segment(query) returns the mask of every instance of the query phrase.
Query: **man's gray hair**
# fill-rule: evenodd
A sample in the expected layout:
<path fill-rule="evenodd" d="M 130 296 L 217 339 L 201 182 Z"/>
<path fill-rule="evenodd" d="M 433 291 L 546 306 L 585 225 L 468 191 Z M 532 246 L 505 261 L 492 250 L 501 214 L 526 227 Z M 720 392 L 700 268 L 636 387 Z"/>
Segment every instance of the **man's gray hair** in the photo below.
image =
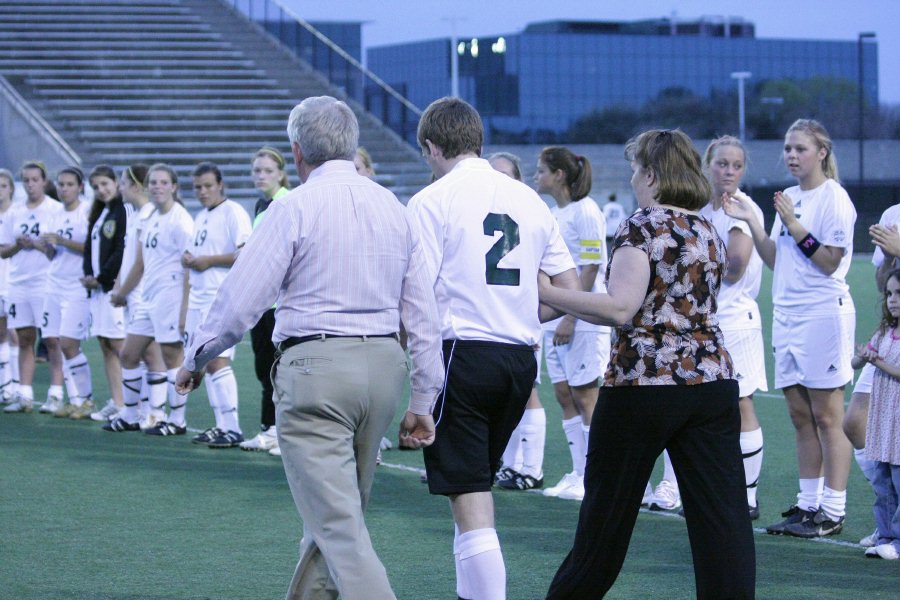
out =
<path fill-rule="evenodd" d="M 290 141 L 298 144 L 303 155 L 304 161 L 315 167 L 331 160 L 353 160 L 358 145 L 359 129 L 356 117 L 347 104 L 329 96 L 308 97 L 291 110 L 287 130 Z"/>

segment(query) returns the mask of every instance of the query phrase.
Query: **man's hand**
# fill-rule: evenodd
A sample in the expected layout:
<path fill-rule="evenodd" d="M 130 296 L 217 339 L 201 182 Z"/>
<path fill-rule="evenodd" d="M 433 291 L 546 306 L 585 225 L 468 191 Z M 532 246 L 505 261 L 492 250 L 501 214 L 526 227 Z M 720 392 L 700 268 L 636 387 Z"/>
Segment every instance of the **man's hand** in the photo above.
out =
<path fill-rule="evenodd" d="M 432 444 L 435 438 L 435 425 L 431 415 L 417 415 L 407 411 L 404 416 L 400 424 L 399 435 L 399 442 L 401 447 L 411 448 L 416 449 L 423 448 Z"/>
<path fill-rule="evenodd" d="M 180 394 L 186 395 L 187 394 L 194 389 L 198 388 L 203 378 L 203 372 L 194 372 L 188 371 L 182 367 L 178 371 L 176 376 L 175 385 L 176 391 Z"/>

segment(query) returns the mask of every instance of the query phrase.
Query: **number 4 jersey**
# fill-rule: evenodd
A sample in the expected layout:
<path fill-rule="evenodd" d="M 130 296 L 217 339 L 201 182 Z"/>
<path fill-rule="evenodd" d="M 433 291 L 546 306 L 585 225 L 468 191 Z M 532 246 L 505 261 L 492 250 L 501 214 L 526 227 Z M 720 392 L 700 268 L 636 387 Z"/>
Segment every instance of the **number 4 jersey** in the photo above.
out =
<path fill-rule="evenodd" d="M 39 205 L 30 209 L 26 204 L 17 204 L 12 207 L 4 218 L 4 225 L 0 231 L 0 244 L 5 245 L 15 244 L 17 238 L 21 236 L 37 239 L 40 235 L 49 231 L 55 215 L 63 210 L 62 205 L 57 201 L 45 196 Z M 22 249 L 10 258 L 9 284 L 11 296 L 22 297 L 28 294 L 43 294 L 47 281 L 47 277 L 50 261 L 44 253 L 36 249 Z"/>
<path fill-rule="evenodd" d="M 575 266 L 549 208 L 531 188 L 491 168 L 486 159 L 470 158 L 461 161 L 448 173 L 413 197 L 408 205 L 418 226 L 439 309 L 443 339 L 479 340 L 532 345 L 538 344 L 541 335 L 538 313 L 537 275 L 540 269 L 553 277 Z"/>

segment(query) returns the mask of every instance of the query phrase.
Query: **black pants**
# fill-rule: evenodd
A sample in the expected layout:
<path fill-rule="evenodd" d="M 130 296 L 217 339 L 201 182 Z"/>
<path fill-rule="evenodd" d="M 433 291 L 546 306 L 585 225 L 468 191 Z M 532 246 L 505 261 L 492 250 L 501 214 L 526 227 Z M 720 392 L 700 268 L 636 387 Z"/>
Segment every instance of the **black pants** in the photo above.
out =
<path fill-rule="evenodd" d="M 585 492 L 573 547 L 556 574 L 548 592 L 547 599 L 601 599 L 615 581 L 623 563 L 640 506 L 641 499 L 656 460 L 664 448 L 669 451 L 683 501 L 693 560 L 698 599 L 753 599 L 755 592 L 755 553 L 752 529 L 747 507 L 745 479 L 739 442 L 740 421 L 737 381 L 729 380 L 690 386 L 645 386 L 602 388 L 592 419 L 585 475 Z"/>
<path fill-rule="evenodd" d="M 254 355 L 254 363 L 256 376 L 262 386 L 261 409 L 261 425 L 264 431 L 275 424 L 275 409 L 273 401 L 273 385 L 271 379 L 271 370 L 275 360 L 276 348 L 272 341 L 272 335 L 275 324 L 275 309 L 272 308 L 263 313 L 259 320 L 251 330 L 251 342 Z"/>

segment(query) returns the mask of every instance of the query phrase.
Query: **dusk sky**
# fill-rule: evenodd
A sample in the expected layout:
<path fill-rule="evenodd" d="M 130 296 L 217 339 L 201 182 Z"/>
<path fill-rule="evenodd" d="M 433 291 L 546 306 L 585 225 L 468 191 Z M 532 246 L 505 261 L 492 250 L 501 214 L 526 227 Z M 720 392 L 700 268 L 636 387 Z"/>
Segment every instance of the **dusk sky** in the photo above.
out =
<path fill-rule="evenodd" d="M 855 41 L 860 32 L 876 32 L 879 51 L 879 89 L 881 103 L 900 104 L 900 0 L 792 0 L 758 0 L 740 3 L 728 3 L 728 7 L 702 0 L 647 0 L 632 2 L 610 2 L 594 0 L 528 0 L 512 1 L 490 0 L 457 0 L 445 3 L 426 0 L 334 0 L 330 2 L 310 2 L 306 0 L 281 0 L 307 20 L 364 21 L 363 42 L 366 47 L 451 36 L 454 21 L 458 37 L 471 37 L 516 33 L 532 22 L 551 20 L 635 20 L 668 16 L 676 12 L 679 19 L 692 20 L 705 15 L 724 15 L 740 17 L 755 23 L 757 38 L 817 39 Z"/>

